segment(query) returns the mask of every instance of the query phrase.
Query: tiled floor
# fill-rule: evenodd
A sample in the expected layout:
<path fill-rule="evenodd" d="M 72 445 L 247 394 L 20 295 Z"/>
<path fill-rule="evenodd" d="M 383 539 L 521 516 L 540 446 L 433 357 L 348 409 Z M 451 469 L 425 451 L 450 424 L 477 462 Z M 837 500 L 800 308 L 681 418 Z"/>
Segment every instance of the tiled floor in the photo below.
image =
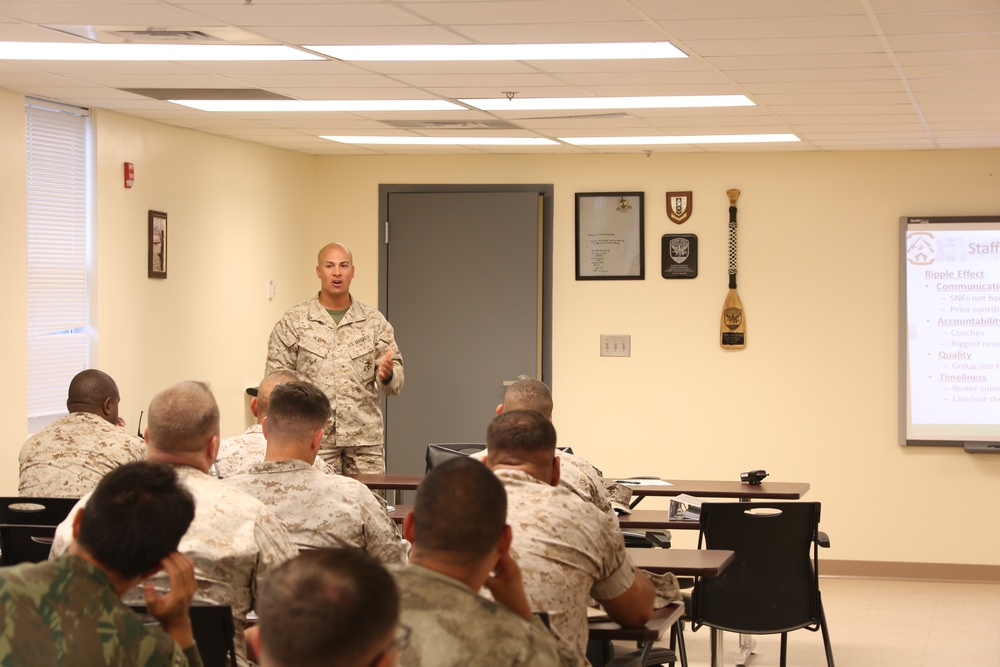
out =
<path fill-rule="evenodd" d="M 822 578 L 821 587 L 837 667 L 907 666 L 914 667 L 991 667 L 1000 665 L 1000 585 Z M 789 633 L 787 667 L 820 667 L 826 665 L 821 633 L 801 630 Z M 710 663 L 709 628 L 693 632 L 688 628 L 685 633 L 690 667 L 708 667 Z M 779 635 L 756 636 L 756 652 L 747 663 L 748 667 L 770 667 L 779 665 Z M 727 633 L 725 637 L 725 666 L 733 667 L 738 636 Z"/>

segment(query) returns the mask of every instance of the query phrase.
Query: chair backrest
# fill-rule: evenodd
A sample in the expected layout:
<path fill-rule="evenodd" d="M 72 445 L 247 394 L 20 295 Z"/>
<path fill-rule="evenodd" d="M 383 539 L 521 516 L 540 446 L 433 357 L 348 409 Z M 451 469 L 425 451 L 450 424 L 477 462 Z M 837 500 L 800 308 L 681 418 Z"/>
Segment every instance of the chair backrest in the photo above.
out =
<path fill-rule="evenodd" d="M 230 605 L 216 605 L 194 602 L 189 609 L 193 633 L 204 667 L 233 667 L 237 666 L 234 639 L 234 624 Z M 129 605 L 130 608 L 148 622 L 155 623 L 155 619 L 149 617 L 146 605 Z"/>
<path fill-rule="evenodd" d="M 821 615 L 816 561 L 818 549 L 816 543 L 820 513 L 820 502 L 773 502 L 734 503 L 704 502 L 701 508 L 701 532 L 698 545 L 711 549 L 726 549 L 735 551 L 735 560 L 718 576 L 699 579 L 693 594 L 692 619 L 696 626 L 703 624 L 729 631 L 757 634 L 785 632 L 818 624 Z"/>
<path fill-rule="evenodd" d="M 486 444 L 476 443 L 451 443 L 447 444 L 431 444 L 427 445 L 425 460 L 426 464 L 425 473 L 429 472 L 433 467 L 453 458 L 470 455 L 481 451 L 486 448 Z"/>
<path fill-rule="evenodd" d="M 0 501 L 0 565 L 5 566 L 13 565 L 23 562 L 44 562 L 48 557 L 56 527 L 66 518 L 79 499 L 74 498 L 54 498 L 2 497 Z"/>

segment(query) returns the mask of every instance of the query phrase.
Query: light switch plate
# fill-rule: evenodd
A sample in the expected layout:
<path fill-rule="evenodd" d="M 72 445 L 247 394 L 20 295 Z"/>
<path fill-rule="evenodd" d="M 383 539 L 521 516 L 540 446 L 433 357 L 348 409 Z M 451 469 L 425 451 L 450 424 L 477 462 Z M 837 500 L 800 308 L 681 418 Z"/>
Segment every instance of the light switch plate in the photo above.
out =
<path fill-rule="evenodd" d="M 630 335 L 615 335 L 601 334 L 601 356 L 630 357 Z"/>

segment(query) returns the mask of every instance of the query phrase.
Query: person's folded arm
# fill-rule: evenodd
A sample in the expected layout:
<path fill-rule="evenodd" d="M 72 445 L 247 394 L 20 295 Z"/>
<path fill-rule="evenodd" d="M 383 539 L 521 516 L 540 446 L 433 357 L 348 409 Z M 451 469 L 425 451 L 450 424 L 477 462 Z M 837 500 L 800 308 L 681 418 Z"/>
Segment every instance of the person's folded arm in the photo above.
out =
<path fill-rule="evenodd" d="M 636 568 L 634 580 L 626 591 L 611 599 L 599 601 L 611 619 L 623 626 L 634 627 L 644 625 L 652 617 L 655 594 L 654 588 L 646 575 Z"/>

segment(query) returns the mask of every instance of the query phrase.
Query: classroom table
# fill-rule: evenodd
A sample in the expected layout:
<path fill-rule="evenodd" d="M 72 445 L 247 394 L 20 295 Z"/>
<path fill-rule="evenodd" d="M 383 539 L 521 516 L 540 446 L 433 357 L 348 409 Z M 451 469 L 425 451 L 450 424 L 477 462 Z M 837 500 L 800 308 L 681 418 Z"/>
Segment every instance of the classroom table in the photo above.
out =
<path fill-rule="evenodd" d="M 681 549 L 635 548 L 631 547 L 626 550 L 637 567 L 655 573 L 663 573 L 670 572 L 679 576 L 716 576 L 732 563 L 735 557 L 735 552 L 728 550 L 702 549 Z"/>
<path fill-rule="evenodd" d="M 373 490 L 393 490 L 393 504 L 400 502 L 402 491 L 415 491 L 423 479 L 424 474 L 345 474 L 344 476 L 354 478 Z"/>
<path fill-rule="evenodd" d="M 765 482 L 755 485 L 739 481 L 717 480 L 690 480 L 666 479 L 667 484 L 655 484 L 656 480 L 640 479 L 631 480 L 620 477 L 605 477 L 605 482 L 614 481 L 631 489 L 633 500 L 629 507 L 635 507 L 645 496 L 668 497 L 684 494 L 704 498 L 735 498 L 743 501 L 756 500 L 798 500 L 810 490 L 809 483 L 793 482 Z M 636 483 L 629 484 L 630 480 Z"/>
<path fill-rule="evenodd" d="M 738 481 L 718 480 L 685 480 L 673 479 L 661 480 L 670 484 L 650 484 L 648 480 L 641 480 L 646 483 L 631 485 L 627 484 L 628 478 L 605 477 L 605 481 L 624 481 L 631 490 L 634 499 L 630 507 L 634 507 L 646 496 L 668 497 L 683 494 L 705 498 L 735 498 L 741 500 L 798 500 L 810 490 L 809 483 L 793 482 L 764 482 L 754 485 Z M 362 482 L 372 490 L 394 490 L 394 499 L 398 503 L 400 491 L 415 491 L 424 477 L 424 474 L 348 474 L 347 476 Z"/>
<path fill-rule="evenodd" d="M 640 532 L 644 530 L 672 530 L 676 529 L 685 530 L 699 530 L 701 523 L 697 520 L 688 520 L 670 519 L 669 510 L 643 510 L 633 509 L 630 514 L 619 514 L 618 519 L 621 530 L 631 532 Z"/>
<path fill-rule="evenodd" d="M 653 649 L 655 642 L 662 638 L 667 628 L 674 626 L 681 618 L 685 611 L 683 602 L 673 602 L 659 609 L 655 610 L 650 620 L 643 626 L 632 628 L 626 628 L 611 620 L 605 615 L 588 617 L 588 636 L 590 640 L 602 641 L 634 641 L 640 646 L 642 659 L 636 664 L 645 664 L 646 659 Z"/>
<path fill-rule="evenodd" d="M 634 510 L 629 514 L 622 514 L 618 516 L 619 525 L 623 531 L 634 532 L 641 532 L 645 530 L 672 530 L 676 529 L 685 530 L 698 530 L 701 524 L 696 520 L 683 520 L 669 519 L 669 510 Z M 414 506 L 407 504 L 389 505 L 389 516 L 396 524 L 401 524 L 408 511 L 412 510 Z"/>

